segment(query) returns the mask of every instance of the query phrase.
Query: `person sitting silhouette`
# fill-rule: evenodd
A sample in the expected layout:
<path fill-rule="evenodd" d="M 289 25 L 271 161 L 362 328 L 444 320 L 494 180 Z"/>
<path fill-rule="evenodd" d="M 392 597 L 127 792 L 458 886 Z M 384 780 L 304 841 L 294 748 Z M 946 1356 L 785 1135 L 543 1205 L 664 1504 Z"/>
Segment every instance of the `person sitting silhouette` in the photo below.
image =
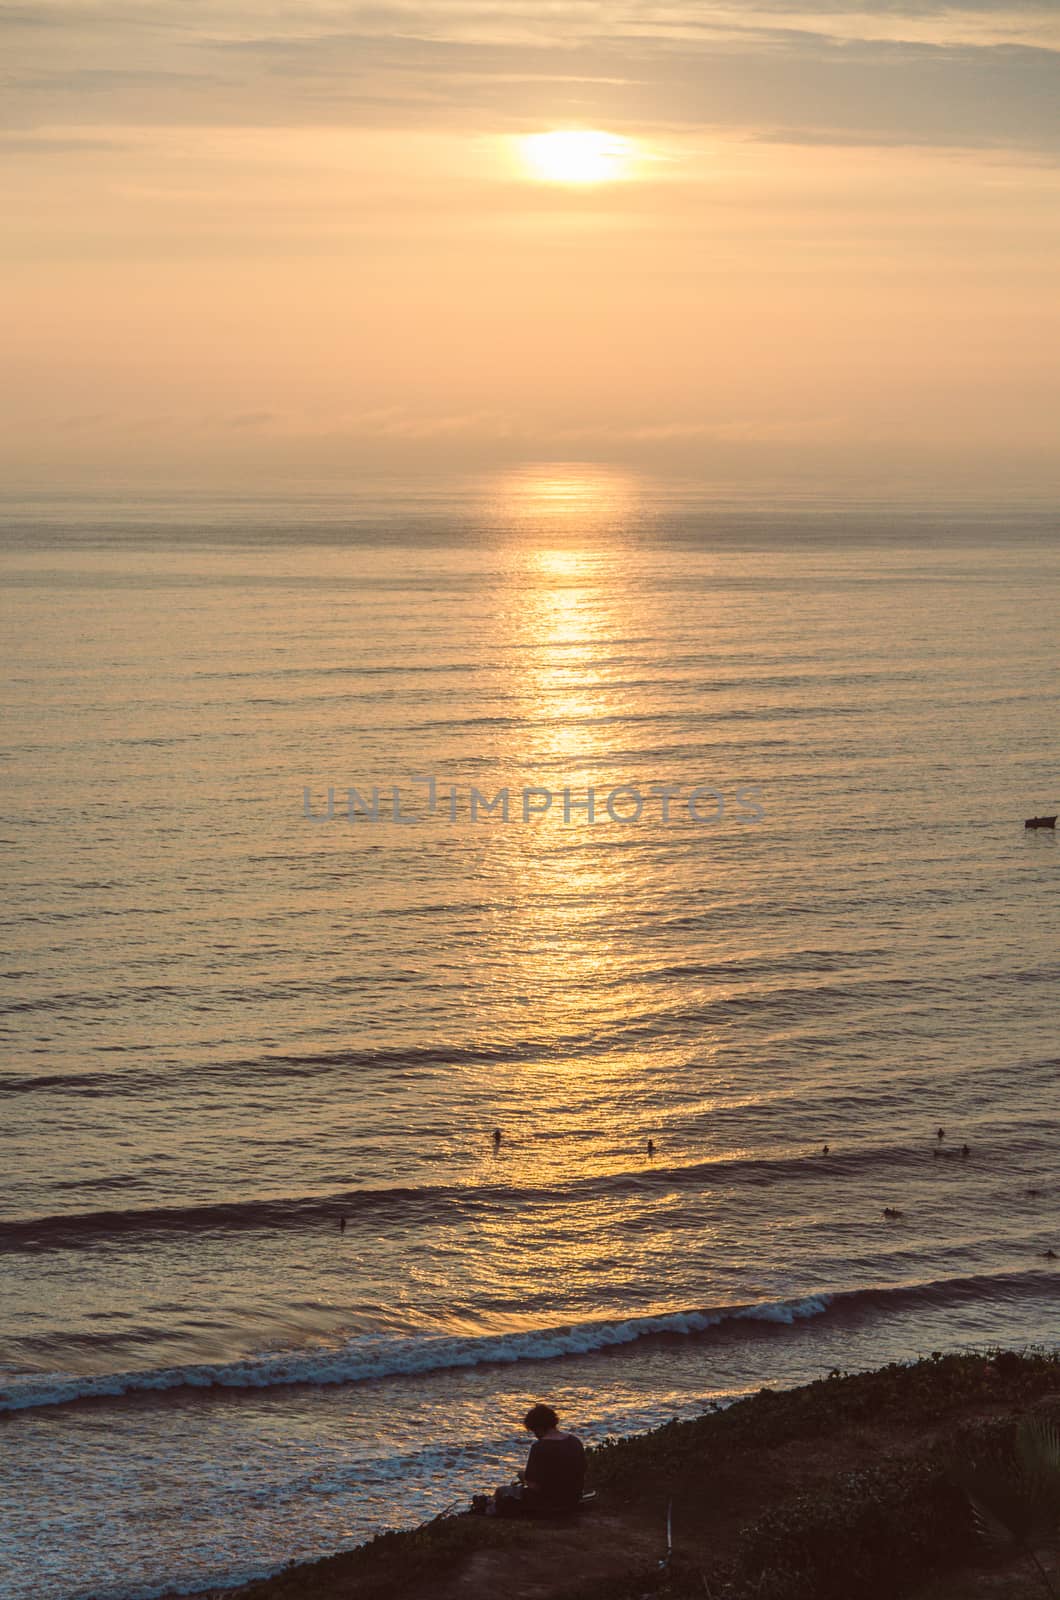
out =
<path fill-rule="evenodd" d="M 519 1483 L 498 1489 L 486 1511 L 498 1516 L 561 1515 L 576 1510 L 582 1498 L 586 1467 L 584 1444 L 576 1436 L 560 1429 L 557 1413 L 550 1406 L 538 1403 L 525 1415 L 524 1425 L 535 1437 L 525 1468 L 519 1475 Z"/>

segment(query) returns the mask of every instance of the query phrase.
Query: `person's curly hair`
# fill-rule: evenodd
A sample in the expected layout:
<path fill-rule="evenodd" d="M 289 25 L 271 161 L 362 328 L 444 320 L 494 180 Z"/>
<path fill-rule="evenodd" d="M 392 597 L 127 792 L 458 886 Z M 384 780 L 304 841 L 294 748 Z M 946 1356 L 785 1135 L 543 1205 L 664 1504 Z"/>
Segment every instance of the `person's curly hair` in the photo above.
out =
<path fill-rule="evenodd" d="M 524 1426 L 533 1433 L 539 1436 L 558 1426 L 559 1419 L 555 1410 L 544 1404 L 540 1403 L 533 1406 L 524 1417 Z"/>

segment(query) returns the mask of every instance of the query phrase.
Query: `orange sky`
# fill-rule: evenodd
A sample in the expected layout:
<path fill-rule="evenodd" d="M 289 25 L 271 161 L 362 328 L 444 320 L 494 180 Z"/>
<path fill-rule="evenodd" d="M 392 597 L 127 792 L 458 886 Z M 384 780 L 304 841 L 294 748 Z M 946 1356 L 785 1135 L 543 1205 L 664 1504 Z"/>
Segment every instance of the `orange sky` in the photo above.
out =
<path fill-rule="evenodd" d="M 363 4 L 284 0 L 28 0 L 0 18 L 7 84 L 0 154 L 4 192 L 0 468 L 15 483 L 342 481 L 367 472 L 434 472 L 513 462 L 578 459 L 677 471 L 717 482 L 885 486 L 902 478 L 948 488 L 1055 490 L 1060 449 L 1060 24 L 1054 4 L 797 4 L 472 0 Z M 635 158 L 615 181 L 563 185 L 530 172 L 518 141 L 528 133 L 600 128 L 630 141 Z"/>

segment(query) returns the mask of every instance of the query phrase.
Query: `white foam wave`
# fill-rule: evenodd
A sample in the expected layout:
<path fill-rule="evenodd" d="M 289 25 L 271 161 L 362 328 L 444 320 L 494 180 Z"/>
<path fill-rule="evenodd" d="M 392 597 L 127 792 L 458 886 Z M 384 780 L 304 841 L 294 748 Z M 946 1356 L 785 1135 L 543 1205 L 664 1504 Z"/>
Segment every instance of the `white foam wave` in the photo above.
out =
<path fill-rule="evenodd" d="M 431 1335 L 418 1337 L 358 1336 L 337 1349 L 274 1353 L 216 1365 L 193 1365 L 90 1376 L 57 1374 L 5 1377 L 0 1388 L 0 1413 L 91 1399 L 184 1388 L 262 1388 L 289 1385 L 330 1385 L 494 1363 L 512 1363 L 586 1354 L 656 1335 L 695 1335 L 729 1321 L 763 1321 L 787 1324 L 824 1313 L 833 1297 L 821 1293 L 798 1300 L 660 1314 L 617 1321 L 597 1321 L 515 1333 L 466 1337 Z"/>

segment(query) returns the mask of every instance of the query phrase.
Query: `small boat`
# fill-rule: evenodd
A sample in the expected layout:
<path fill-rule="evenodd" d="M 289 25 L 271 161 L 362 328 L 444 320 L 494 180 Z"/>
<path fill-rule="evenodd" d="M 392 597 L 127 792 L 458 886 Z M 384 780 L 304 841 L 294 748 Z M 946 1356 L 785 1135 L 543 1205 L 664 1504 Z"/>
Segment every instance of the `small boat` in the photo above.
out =
<path fill-rule="evenodd" d="M 1055 829 L 1057 820 L 1057 815 L 1048 816 L 1034 817 L 1025 820 L 1024 826 L 1029 829 L 1046 828 Z"/>

